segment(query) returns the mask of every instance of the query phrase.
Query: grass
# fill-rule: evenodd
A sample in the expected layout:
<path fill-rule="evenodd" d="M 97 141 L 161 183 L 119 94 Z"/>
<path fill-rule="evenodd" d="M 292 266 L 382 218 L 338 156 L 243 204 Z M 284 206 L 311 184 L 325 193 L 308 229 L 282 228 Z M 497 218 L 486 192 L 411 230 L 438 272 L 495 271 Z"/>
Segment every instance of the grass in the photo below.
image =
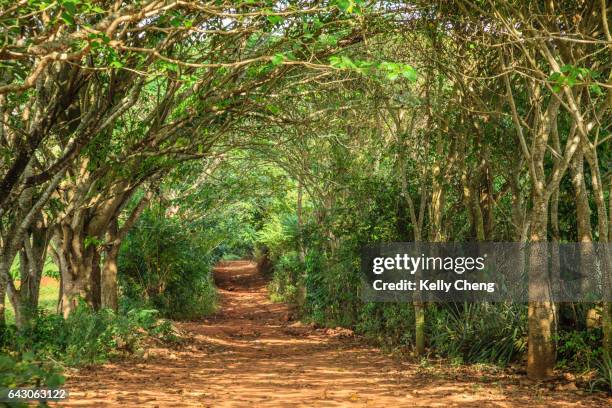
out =
<path fill-rule="evenodd" d="M 52 313 L 56 312 L 59 293 L 59 268 L 53 263 L 51 258 L 47 257 L 43 268 L 41 285 L 39 299 L 39 308 Z M 14 322 L 14 310 L 7 296 L 5 299 L 5 303 L 6 307 L 5 312 L 6 322 L 10 324 Z M 19 283 L 19 257 L 16 257 L 11 267 L 10 272 L 17 286 Z"/>
<path fill-rule="evenodd" d="M 46 257 L 45 264 L 43 268 L 42 277 L 49 277 L 59 279 L 59 270 L 56 264 L 52 261 L 51 257 Z M 10 269 L 10 273 L 14 279 L 18 279 L 19 275 L 19 265 L 20 267 L 19 257 L 17 256 L 14 260 L 12 265 Z"/>

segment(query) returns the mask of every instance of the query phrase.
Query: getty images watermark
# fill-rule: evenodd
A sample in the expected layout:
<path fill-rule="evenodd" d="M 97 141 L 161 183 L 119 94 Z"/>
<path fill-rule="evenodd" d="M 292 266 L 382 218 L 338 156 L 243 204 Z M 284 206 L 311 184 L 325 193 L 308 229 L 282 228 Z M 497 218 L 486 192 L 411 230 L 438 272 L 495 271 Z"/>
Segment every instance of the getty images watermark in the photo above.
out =
<path fill-rule="evenodd" d="M 611 267 L 612 263 L 612 245 L 595 243 L 584 244 L 572 243 L 563 244 L 551 243 L 394 243 L 371 246 L 363 249 L 362 254 L 363 299 L 367 301 L 406 302 L 417 300 L 432 302 L 455 302 L 460 301 L 483 302 L 525 302 L 529 301 L 582 302 L 612 301 Z"/>

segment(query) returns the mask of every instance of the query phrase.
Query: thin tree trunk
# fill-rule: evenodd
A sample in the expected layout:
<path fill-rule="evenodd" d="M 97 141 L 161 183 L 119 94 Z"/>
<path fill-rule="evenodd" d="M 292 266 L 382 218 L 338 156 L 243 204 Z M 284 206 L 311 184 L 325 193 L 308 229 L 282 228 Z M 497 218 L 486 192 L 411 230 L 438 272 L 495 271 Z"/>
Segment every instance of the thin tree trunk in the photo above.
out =
<path fill-rule="evenodd" d="M 305 249 L 303 237 L 303 188 L 302 184 L 298 180 L 297 193 L 297 201 L 296 205 L 297 221 L 298 236 L 299 256 L 300 262 L 305 263 Z"/>
<path fill-rule="evenodd" d="M 0 275 L 0 328 L 4 328 L 6 324 L 5 309 L 5 301 L 7 285 L 6 286 L 6 282 Z"/>
<path fill-rule="evenodd" d="M 425 351 L 425 306 L 421 299 L 421 295 L 419 291 L 415 291 L 413 305 L 415 317 L 415 353 L 418 357 L 424 355 Z M 421 230 L 421 223 L 419 218 L 417 217 L 414 202 L 408 191 L 408 185 L 405 166 L 403 161 L 403 157 L 400 157 L 401 188 L 402 194 L 408 207 L 413 230 L 414 243 L 418 243 L 422 241 Z M 419 273 L 418 270 L 414 277 L 418 281 L 419 277 Z M 421 206 L 423 206 L 425 202 L 421 202 Z"/>
<path fill-rule="evenodd" d="M 104 261 L 100 276 L 100 307 L 118 311 L 118 258 L 122 241 L 137 221 L 149 203 L 153 196 L 153 189 L 149 189 L 143 196 L 128 217 L 120 229 L 117 218 L 113 218 L 109 224 L 108 230 L 109 244 L 106 245 L 104 252 Z"/>
<path fill-rule="evenodd" d="M 604 348 L 608 353 L 608 355 L 612 356 L 612 302 L 606 301 L 603 305 L 603 319 L 602 319 L 604 338 Z M 604 255 L 606 255 L 604 259 L 606 261 L 603 265 L 604 275 L 604 294 L 609 295 L 612 291 L 612 255 L 609 251 L 611 246 L 607 245 L 605 249 Z M 612 176 L 610 176 L 609 188 L 608 192 L 609 196 L 608 214 L 609 218 L 608 223 L 608 238 L 607 243 L 612 242 L 612 215 Z"/>
<path fill-rule="evenodd" d="M 584 155 L 581 149 L 575 153 L 570 165 L 571 180 L 574 190 L 574 195 L 576 203 L 577 227 L 577 241 L 582 243 L 585 242 L 592 242 L 592 231 L 590 219 L 591 217 L 591 212 L 588 200 L 588 195 L 584 178 Z"/>
<path fill-rule="evenodd" d="M 528 348 L 527 359 L 528 365 L 527 370 L 529 378 L 542 379 L 551 376 L 555 361 L 554 327 L 555 321 L 555 308 L 550 295 L 550 281 L 548 273 L 546 232 L 547 228 L 547 202 L 545 198 L 535 196 L 534 201 L 534 207 L 532 211 L 529 261 L 529 296 L 530 300 L 528 308 Z"/>
<path fill-rule="evenodd" d="M 414 293 L 414 299 L 413 303 L 415 319 L 415 354 L 422 357 L 425 353 L 425 305 L 423 301 L 421 292 L 417 290 Z M 417 245 L 417 249 L 416 253 L 420 253 L 418 246 L 421 241 L 420 235 L 415 235 L 415 244 Z M 422 276 L 421 271 L 416 271 L 415 276 L 415 281 L 419 281 Z"/>
<path fill-rule="evenodd" d="M 594 252 L 591 222 L 591 212 L 585 180 L 584 165 L 584 153 L 581 148 L 574 155 L 569 167 L 575 196 L 576 206 L 577 237 L 579 257 L 579 268 L 581 293 L 587 293 L 593 283 L 592 279 L 595 266 L 595 256 Z"/>
<path fill-rule="evenodd" d="M 41 281 L 47 253 L 48 241 L 48 229 L 41 216 L 38 221 L 34 223 L 30 234 L 26 236 L 23 242 L 23 248 L 20 252 L 20 283 L 18 299 L 20 303 L 19 305 L 13 305 L 15 309 L 20 309 L 22 314 L 23 321 L 19 323 L 27 324 L 36 316 L 38 307 Z"/>
<path fill-rule="evenodd" d="M 597 231 L 599 236 L 601 264 L 602 263 L 604 300 L 609 300 L 612 296 L 612 254 L 610 253 L 609 236 L 611 232 L 609 216 L 612 217 L 612 188 L 609 190 L 610 198 L 609 196 L 610 207 L 606 208 L 605 196 L 599 161 L 596 149 L 588 145 L 584 139 L 582 147 L 591 171 L 591 184 L 597 211 Z M 602 323 L 604 335 L 603 347 L 612 356 L 612 303 L 604 301 L 602 309 Z M 612 186 L 612 176 L 610 182 L 611 188 Z"/>
<path fill-rule="evenodd" d="M 305 260 L 306 254 L 303 233 L 303 184 L 298 180 L 297 191 L 297 200 L 296 204 L 298 239 L 298 254 L 301 265 L 305 265 Z M 303 308 L 306 302 L 307 296 L 307 289 L 305 279 L 305 271 L 303 271 L 298 279 L 297 286 L 298 287 L 297 304 L 299 309 Z"/>

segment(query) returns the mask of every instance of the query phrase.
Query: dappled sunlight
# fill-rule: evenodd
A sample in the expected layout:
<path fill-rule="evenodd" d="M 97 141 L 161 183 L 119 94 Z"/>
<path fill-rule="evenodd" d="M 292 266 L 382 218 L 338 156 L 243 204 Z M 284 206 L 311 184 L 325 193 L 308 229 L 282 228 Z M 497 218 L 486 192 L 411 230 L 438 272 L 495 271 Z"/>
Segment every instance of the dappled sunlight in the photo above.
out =
<path fill-rule="evenodd" d="M 512 379 L 492 385 L 489 379 L 475 374 L 463 376 L 448 369 L 445 376 L 439 376 L 420 368 L 418 364 L 393 360 L 374 348 L 366 346 L 356 338 L 330 335 L 327 330 L 287 319 L 288 305 L 274 304 L 268 300 L 265 280 L 258 272 L 255 264 L 243 260 L 223 264 L 215 270 L 216 282 L 220 289 L 220 306 L 217 314 L 199 322 L 178 323 L 179 327 L 190 334 L 192 342 L 178 350 L 152 349 L 141 359 L 106 365 L 93 370 L 80 370 L 71 376 L 67 384 L 72 397 L 65 406 L 153 407 L 170 406 L 192 407 L 293 406 L 339 407 L 344 406 L 393 407 L 479 406 L 506 407 L 519 405 L 538 406 L 605 406 L 609 401 L 569 394 L 562 396 L 565 402 L 553 401 L 551 394 L 534 387 L 521 387 Z"/>

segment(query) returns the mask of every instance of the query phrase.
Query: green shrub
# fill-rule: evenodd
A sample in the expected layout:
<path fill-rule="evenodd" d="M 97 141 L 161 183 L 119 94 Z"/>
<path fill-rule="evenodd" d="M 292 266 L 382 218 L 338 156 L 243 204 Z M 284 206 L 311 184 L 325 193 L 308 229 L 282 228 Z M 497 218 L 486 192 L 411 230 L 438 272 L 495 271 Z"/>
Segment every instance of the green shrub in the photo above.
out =
<path fill-rule="evenodd" d="M 268 289 L 272 300 L 276 302 L 282 302 L 297 303 L 298 287 L 300 276 L 303 271 L 303 265 L 300 261 L 297 252 L 291 252 L 280 257 L 273 267 L 272 279 L 268 285 Z"/>
<path fill-rule="evenodd" d="M 494 363 L 503 365 L 520 358 L 526 349 L 526 308 L 522 305 L 500 303 L 496 304 L 486 303 L 458 303 L 446 305 L 434 305 L 428 308 L 428 337 L 434 351 L 442 356 L 456 358 L 460 358 L 465 362 L 473 363 L 480 362 Z"/>
<path fill-rule="evenodd" d="M 149 309 L 132 309 L 118 315 L 109 310 L 92 311 L 84 302 L 65 320 L 59 315 L 41 312 L 26 329 L 18 330 L 13 324 L 0 329 L 0 388 L 31 387 L 57 387 L 62 385 L 64 381 L 62 374 L 63 366 L 81 366 L 101 363 L 115 357 L 124 356 L 140 350 L 142 341 L 150 337 L 158 338 L 164 342 L 180 342 L 169 321 L 158 319 L 158 311 Z M 24 404 L 14 404 L 10 406 L 28 406 Z"/>
<path fill-rule="evenodd" d="M 597 368 L 598 378 L 590 385 L 593 387 L 601 387 L 607 389 L 608 391 L 612 391 L 612 358 L 608 352 L 602 352 L 600 357 L 595 361 L 595 367 Z"/>
<path fill-rule="evenodd" d="M 556 340 L 558 345 L 557 350 L 557 366 L 577 370 L 586 371 L 592 369 L 592 363 L 601 357 L 602 352 L 601 343 L 603 335 L 601 329 L 593 329 L 588 331 L 568 330 L 562 330 L 557 333 Z"/>
<path fill-rule="evenodd" d="M 244 257 L 233 253 L 226 253 L 220 258 L 224 261 L 232 261 L 244 259 L 242 258 Z"/>
<path fill-rule="evenodd" d="M 297 217 L 295 214 L 283 214 L 273 216 L 266 222 L 258 233 L 257 238 L 259 245 L 266 247 L 268 251 L 269 258 L 274 262 L 278 260 L 282 255 L 297 251 L 298 245 L 298 238 L 299 240 Z"/>
<path fill-rule="evenodd" d="M 382 319 L 384 323 L 385 343 L 392 345 L 400 345 L 404 346 L 414 343 L 415 323 L 415 318 L 413 305 L 409 303 L 401 303 L 399 304 L 385 304 L 383 308 Z"/>
<path fill-rule="evenodd" d="M 47 387 L 52 388 L 61 386 L 64 382 L 64 378 L 62 374 L 62 369 L 60 365 L 52 361 L 41 361 L 34 353 L 28 352 L 21 354 L 16 354 L 0 353 L 0 389 L 5 388 L 30 387 Z"/>
<path fill-rule="evenodd" d="M 414 341 L 414 310 L 411 303 L 386 304 L 370 302 L 363 305 L 360 310 L 359 319 L 356 329 L 360 333 L 382 345 L 389 346 L 405 346 L 412 345 Z"/>
<path fill-rule="evenodd" d="M 167 218 L 156 210 L 147 210 L 125 240 L 120 251 L 119 262 L 119 280 L 123 295 L 135 302 L 147 303 L 166 317 L 177 319 L 194 319 L 210 313 L 215 309 L 216 292 L 211 273 L 211 264 L 214 259 L 210 254 L 211 248 L 207 247 L 198 230 L 191 230 L 177 218 Z"/>
<path fill-rule="evenodd" d="M 359 309 L 362 304 L 359 296 L 360 278 L 360 264 L 359 259 L 351 249 L 341 249 L 333 259 L 329 259 L 321 252 L 314 250 L 310 250 L 307 255 L 305 264 L 306 270 L 305 282 L 307 293 L 304 311 L 312 320 L 319 324 L 327 326 L 335 326 L 354 327 L 358 319 Z"/>
<path fill-rule="evenodd" d="M 108 309 L 94 312 L 85 307 L 81 307 L 69 316 L 65 323 L 65 351 L 64 360 L 70 365 L 96 364 L 101 363 L 115 356 L 133 353 L 139 341 L 143 337 L 144 333 L 138 319 L 131 315 L 117 315 Z"/>
<path fill-rule="evenodd" d="M 0 348 L 7 353 L 19 356 L 35 355 L 39 360 L 58 361 L 70 366 L 88 365 L 104 362 L 112 358 L 131 354 L 139 349 L 142 341 L 148 337 L 155 337 L 165 341 L 172 341 L 176 339 L 169 322 L 158 319 L 158 311 L 150 309 L 134 309 L 117 314 L 110 310 L 93 311 L 90 307 L 83 303 L 65 320 L 59 315 L 41 313 L 28 328 L 18 331 L 15 326 L 7 326 Z"/>

